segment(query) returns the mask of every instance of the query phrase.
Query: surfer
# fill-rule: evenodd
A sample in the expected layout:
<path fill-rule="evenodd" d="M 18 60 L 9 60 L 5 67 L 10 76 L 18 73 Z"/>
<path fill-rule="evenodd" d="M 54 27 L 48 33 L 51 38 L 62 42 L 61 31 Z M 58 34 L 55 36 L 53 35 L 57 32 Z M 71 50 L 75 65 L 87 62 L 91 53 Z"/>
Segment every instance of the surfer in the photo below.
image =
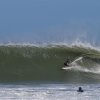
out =
<path fill-rule="evenodd" d="M 68 59 L 64 62 L 64 66 L 69 66 L 70 62 L 70 60 Z"/>
<path fill-rule="evenodd" d="M 84 92 L 82 88 L 80 86 L 79 89 L 78 88 L 77 92 Z"/>

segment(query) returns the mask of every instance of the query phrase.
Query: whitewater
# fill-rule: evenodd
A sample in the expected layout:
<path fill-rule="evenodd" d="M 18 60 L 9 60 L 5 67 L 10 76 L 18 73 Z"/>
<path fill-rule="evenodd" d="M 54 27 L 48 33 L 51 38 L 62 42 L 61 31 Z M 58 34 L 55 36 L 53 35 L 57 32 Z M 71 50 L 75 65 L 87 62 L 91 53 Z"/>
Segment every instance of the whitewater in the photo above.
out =
<path fill-rule="evenodd" d="M 19 84 L 21 85 L 17 84 L 9 84 L 4 85 L 4 84 L 2 85 L 1 83 L 0 88 L 0 100 L 99 100 L 100 90 L 100 86 L 99 84 L 93 85 L 95 84 L 75 84 L 77 85 L 73 84 Z M 78 93 L 77 90 L 80 85 L 84 90 L 84 92 L 82 93 Z"/>

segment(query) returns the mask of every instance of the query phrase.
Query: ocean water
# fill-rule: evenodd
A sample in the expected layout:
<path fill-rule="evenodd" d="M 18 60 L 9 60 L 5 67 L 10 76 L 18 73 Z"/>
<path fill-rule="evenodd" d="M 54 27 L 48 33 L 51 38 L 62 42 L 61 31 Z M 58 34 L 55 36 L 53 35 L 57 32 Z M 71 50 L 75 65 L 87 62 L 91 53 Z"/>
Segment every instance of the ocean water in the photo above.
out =
<path fill-rule="evenodd" d="M 26 84 L 22 85 L 24 84 L 16 85 L 13 84 L 7 85 L 8 84 L 4 85 L 0 85 L 0 100 L 100 100 L 100 85 L 98 84 L 41 84 L 37 83 L 39 84 Z M 81 86 L 83 88 L 84 92 L 82 93 L 78 93 L 77 91 L 79 86 Z"/>
<path fill-rule="evenodd" d="M 39 45 L 10 45 L 9 45 L 4 44 L 0 45 L 0 100 L 100 100 L 99 98 L 100 92 L 100 87 L 99 82 L 100 84 L 100 49 L 95 47 L 90 46 L 68 45 L 57 44 Z M 64 66 L 64 62 L 65 62 L 67 58 L 70 59 L 70 67 Z M 84 92 L 82 93 L 78 93 L 77 91 L 80 86 L 83 88 Z"/>
<path fill-rule="evenodd" d="M 16 82 L 27 81 L 25 82 L 32 81 L 49 81 L 71 83 L 83 83 L 100 82 L 100 52 L 98 49 L 90 47 L 75 46 L 57 45 L 45 45 L 41 46 L 35 45 L 37 46 L 25 45 L 1 45 L 0 48 L 0 82 Z M 64 64 L 64 63 L 68 57 L 69 58 L 71 63 L 71 67 L 69 68 L 65 67 Z"/>

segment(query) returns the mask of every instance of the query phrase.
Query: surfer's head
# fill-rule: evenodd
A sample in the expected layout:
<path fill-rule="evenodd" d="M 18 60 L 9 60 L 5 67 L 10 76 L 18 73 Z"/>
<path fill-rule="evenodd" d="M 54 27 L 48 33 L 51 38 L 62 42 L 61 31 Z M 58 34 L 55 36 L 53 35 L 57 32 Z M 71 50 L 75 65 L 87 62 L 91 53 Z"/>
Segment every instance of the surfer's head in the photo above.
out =
<path fill-rule="evenodd" d="M 78 92 L 83 92 L 82 87 L 79 87 Z"/>
<path fill-rule="evenodd" d="M 80 88 L 79 86 L 79 90 L 82 90 L 81 86 Z"/>

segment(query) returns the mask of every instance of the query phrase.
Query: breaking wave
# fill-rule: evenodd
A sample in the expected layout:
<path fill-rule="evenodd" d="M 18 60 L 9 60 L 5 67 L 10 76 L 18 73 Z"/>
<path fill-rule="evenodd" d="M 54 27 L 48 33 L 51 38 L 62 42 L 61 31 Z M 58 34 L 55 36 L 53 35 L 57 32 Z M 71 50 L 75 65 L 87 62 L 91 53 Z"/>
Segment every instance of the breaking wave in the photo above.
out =
<path fill-rule="evenodd" d="M 0 81 L 6 82 L 10 82 L 15 81 L 13 82 L 26 81 L 44 81 L 63 82 L 99 82 L 100 80 L 100 53 L 99 48 L 93 47 L 92 46 L 88 44 L 88 46 L 86 45 L 81 44 L 83 43 L 76 45 L 77 44 L 68 45 L 60 43 L 58 44 L 55 43 L 51 44 L 40 45 L 32 44 L 26 44 L 28 45 L 22 44 L 1 44 L 0 47 Z M 63 63 L 65 62 L 68 57 L 72 63 L 72 66 L 70 67 L 64 67 Z"/>

